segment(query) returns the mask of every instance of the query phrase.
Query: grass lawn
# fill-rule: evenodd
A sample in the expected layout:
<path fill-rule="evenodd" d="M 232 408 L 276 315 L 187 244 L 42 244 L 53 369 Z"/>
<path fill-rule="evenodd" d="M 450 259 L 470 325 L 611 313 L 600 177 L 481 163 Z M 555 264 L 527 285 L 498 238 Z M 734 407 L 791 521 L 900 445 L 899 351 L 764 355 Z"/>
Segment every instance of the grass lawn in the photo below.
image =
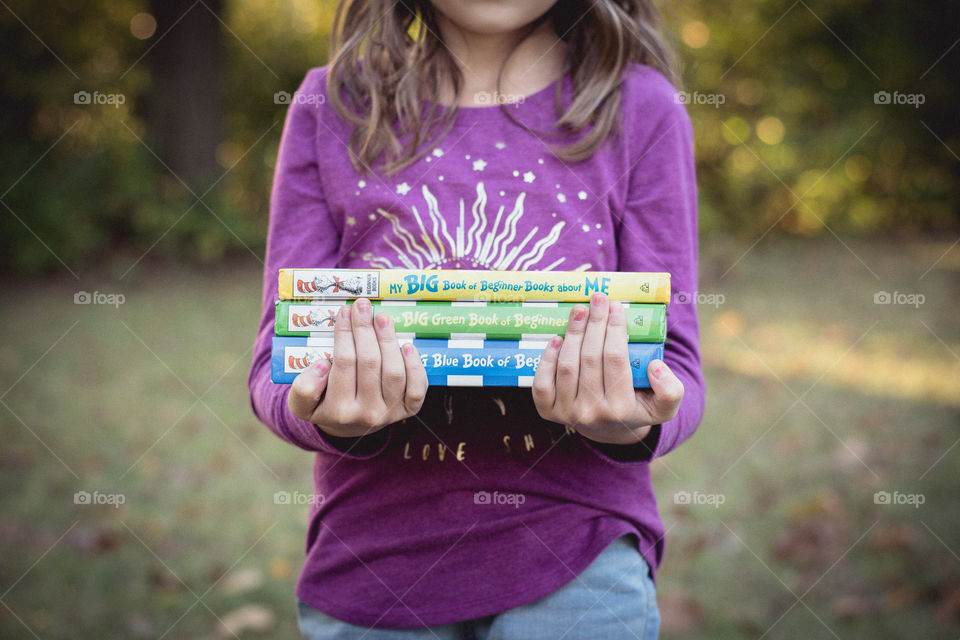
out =
<path fill-rule="evenodd" d="M 700 309 L 704 364 L 709 386 L 707 415 L 696 437 L 653 467 L 669 545 L 658 588 L 665 638 L 956 638 L 960 622 L 960 510 L 956 494 L 960 464 L 960 329 L 956 302 L 960 297 L 960 248 L 955 248 L 925 274 L 950 243 L 847 243 L 829 237 L 812 241 L 764 241 L 741 257 L 748 247 L 704 242 Z M 214 270 L 140 266 L 120 282 L 114 275 L 2 283 L 4 336 L 0 350 L 0 638 L 82 638 L 232 638 L 221 626 L 225 619 L 245 637 L 296 638 L 293 587 L 303 550 L 306 506 L 274 504 L 274 492 L 309 489 L 311 456 L 276 439 L 250 412 L 245 383 L 259 303 L 260 266 L 253 259 Z M 122 306 L 73 305 L 73 294 L 79 289 L 125 295 Z M 921 305 L 873 303 L 878 291 L 925 295 Z M 78 490 L 100 500 L 124 504 L 74 504 Z M 886 491 L 897 504 L 877 504 Z"/>

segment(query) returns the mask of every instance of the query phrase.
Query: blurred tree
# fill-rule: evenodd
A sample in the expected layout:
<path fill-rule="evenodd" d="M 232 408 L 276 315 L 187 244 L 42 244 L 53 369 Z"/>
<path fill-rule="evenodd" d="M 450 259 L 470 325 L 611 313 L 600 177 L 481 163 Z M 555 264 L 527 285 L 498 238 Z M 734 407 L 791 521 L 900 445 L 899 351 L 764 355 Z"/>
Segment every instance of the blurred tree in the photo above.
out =
<path fill-rule="evenodd" d="M 150 0 L 150 10 L 155 19 L 158 36 L 148 56 L 152 85 L 147 107 L 151 141 L 169 167 L 200 196 L 220 173 L 216 158 L 216 150 L 222 139 L 222 110 L 221 87 L 224 73 L 221 34 L 223 0 L 206 0 L 200 4 L 194 0 Z"/>

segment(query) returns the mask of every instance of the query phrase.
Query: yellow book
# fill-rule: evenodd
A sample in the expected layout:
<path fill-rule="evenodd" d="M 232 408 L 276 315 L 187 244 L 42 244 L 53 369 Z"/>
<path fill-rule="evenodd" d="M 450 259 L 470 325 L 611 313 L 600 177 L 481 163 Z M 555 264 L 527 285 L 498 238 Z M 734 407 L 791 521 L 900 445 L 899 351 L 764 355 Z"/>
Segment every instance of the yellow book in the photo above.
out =
<path fill-rule="evenodd" d="M 565 302 L 587 302 L 595 292 L 605 293 L 613 300 L 642 303 L 670 303 L 670 274 L 652 272 L 555 271 L 425 270 L 394 270 L 314 268 L 310 269 L 279 269 L 279 298 L 332 300 L 364 297 L 375 299 L 464 300 L 507 302 L 534 300 Z"/>

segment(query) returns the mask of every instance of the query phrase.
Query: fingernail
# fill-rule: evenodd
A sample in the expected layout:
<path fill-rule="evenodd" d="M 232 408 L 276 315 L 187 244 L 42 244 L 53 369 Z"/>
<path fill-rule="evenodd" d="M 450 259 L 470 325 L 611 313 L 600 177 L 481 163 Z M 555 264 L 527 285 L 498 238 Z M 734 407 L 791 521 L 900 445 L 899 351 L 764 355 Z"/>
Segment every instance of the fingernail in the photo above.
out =
<path fill-rule="evenodd" d="M 350 306 L 345 306 L 341 308 L 341 316 L 345 321 L 349 321 L 350 319 Z"/>
<path fill-rule="evenodd" d="M 584 319 L 586 315 L 586 309 L 581 306 L 577 306 L 579 307 L 575 307 L 574 314 L 574 320 L 580 321 Z"/>
<path fill-rule="evenodd" d="M 402 350 L 405 355 L 409 355 L 413 352 L 413 347 L 411 343 L 406 343 L 402 345 Z"/>
<path fill-rule="evenodd" d="M 598 293 L 594 293 L 591 298 L 591 305 L 594 307 L 598 307 L 602 305 L 605 298 L 604 294 Z"/>
<path fill-rule="evenodd" d="M 663 363 L 658 363 L 655 367 L 653 371 L 653 374 L 655 378 L 660 379 L 663 371 L 665 367 L 661 364 Z"/>
<path fill-rule="evenodd" d="M 371 309 L 370 303 L 366 298 L 361 298 L 356 301 L 355 305 L 360 313 L 365 314 Z"/>
<path fill-rule="evenodd" d="M 390 316 L 387 314 L 382 312 L 374 316 L 377 324 L 381 329 L 385 329 L 388 327 Z"/>
<path fill-rule="evenodd" d="M 329 366 L 328 362 L 326 360 L 322 360 L 314 365 L 319 374 L 323 375 L 327 373 Z"/>
<path fill-rule="evenodd" d="M 549 342 L 549 346 L 554 349 L 559 349 L 562 343 L 562 339 L 558 336 L 553 336 Z"/>

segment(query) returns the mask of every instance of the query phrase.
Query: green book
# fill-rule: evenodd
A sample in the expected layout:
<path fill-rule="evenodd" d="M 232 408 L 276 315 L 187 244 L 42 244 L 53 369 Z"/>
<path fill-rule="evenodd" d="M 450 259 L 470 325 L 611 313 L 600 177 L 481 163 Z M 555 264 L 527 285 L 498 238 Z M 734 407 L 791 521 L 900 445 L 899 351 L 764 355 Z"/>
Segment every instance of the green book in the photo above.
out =
<path fill-rule="evenodd" d="M 371 302 L 374 314 L 387 313 L 394 319 L 396 333 L 402 337 L 451 339 L 468 338 L 491 340 L 515 340 L 542 339 L 555 334 L 564 335 L 571 310 L 577 303 L 389 300 Z M 338 302 L 278 300 L 276 304 L 275 331 L 276 336 L 319 337 L 333 332 L 335 320 L 340 307 L 353 301 Z M 625 308 L 628 342 L 663 343 L 666 335 L 666 309 L 664 304 L 652 303 L 622 303 Z"/>

